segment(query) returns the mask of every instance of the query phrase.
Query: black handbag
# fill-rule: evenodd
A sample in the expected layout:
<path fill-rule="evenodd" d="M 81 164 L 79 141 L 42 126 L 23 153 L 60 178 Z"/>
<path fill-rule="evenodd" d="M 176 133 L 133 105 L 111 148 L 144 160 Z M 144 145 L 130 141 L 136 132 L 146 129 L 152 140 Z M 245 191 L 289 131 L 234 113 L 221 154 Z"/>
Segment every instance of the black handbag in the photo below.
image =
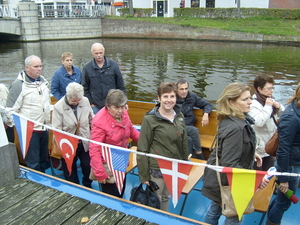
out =
<path fill-rule="evenodd" d="M 130 201 L 136 202 L 141 204 L 149 206 L 155 208 L 160 209 L 160 202 L 159 198 L 155 192 L 153 191 L 152 187 L 147 185 L 146 190 L 143 189 L 143 183 L 139 184 L 141 185 L 135 187 L 131 190 L 131 194 Z M 150 182 L 152 182 L 151 180 Z M 151 185 L 151 183 L 149 184 Z"/>

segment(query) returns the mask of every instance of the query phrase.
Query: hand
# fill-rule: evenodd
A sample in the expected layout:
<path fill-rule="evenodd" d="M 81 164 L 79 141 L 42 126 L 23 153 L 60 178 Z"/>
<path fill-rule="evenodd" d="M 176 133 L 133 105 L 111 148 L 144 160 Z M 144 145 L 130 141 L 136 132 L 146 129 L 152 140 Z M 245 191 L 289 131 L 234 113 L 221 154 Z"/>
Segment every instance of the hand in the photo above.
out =
<path fill-rule="evenodd" d="M 262 165 L 262 158 L 256 153 L 255 152 L 255 157 L 254 161 L 256 162 L 257 166 L 257 167 L 261 167 Z"/>
<path fill-rule="evenodd" d="M 98 182 L 102 184 L 106 184 L 106 179 L 102 180 L 98 180 Z"/>
<path fill-rule="evenodd" d="M 95 107 L 95 105 L 93 104 L 91 104 L 91 107 Z"/>
<path fill-rule="evenodd" d="M 150 186 L 150 185 L 149 181 L 146 181 L 142 183 L 145 184 L 148 186 Z"/>
<path fill-rule="evenodd" d="M 282 182 L 284 183 L 280 183 L 278 187 L 278 188 L 281 192 L 285 194 L 288 190 L 289 189 L 289 185 L 288 182 Z"/>
<path fill-rule="evenodd" d="M 267 98 L 265 102 L 266 105 L 270 105 L 273 106 L 274 102 L 275 101 L 271 98 Z"/>
<path fill-rule="evenodd" d="M 203 127 L 208 125 L 209 123 L 209 118 L 208 113 L 204 113 L 202 119 L 202 121 L 201 122 Z"/>
<path fill-rule="evenodd" d="M 260 183 L 260 187 L 261 189 L 266 187 L 269 183 L 269 179 L 267 179 L 266 175 L 263 179 L 261 185 Z"/>
<path fill-rule="evenodd" d="M 278 109 L 279 109 L 281 105 L 280 104 L 279 102 L 273 102 L 273 107 L 277 108 Z"/>

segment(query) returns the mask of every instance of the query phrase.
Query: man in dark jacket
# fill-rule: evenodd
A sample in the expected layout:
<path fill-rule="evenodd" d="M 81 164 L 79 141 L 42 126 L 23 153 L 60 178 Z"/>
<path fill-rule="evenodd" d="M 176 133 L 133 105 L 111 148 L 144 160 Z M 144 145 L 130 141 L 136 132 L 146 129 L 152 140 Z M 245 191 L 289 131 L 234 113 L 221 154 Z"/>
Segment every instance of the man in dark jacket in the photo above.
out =
<path fill-rule="evenodd" d="M 91 52 L 94 58 L 93 60 L 88 63 L 83 67 L 82 74 L 82 84 L 84 88 L 84 94 L 89 100 L 94 113 L 95 114 L 105 105 L 105 101 L 107 94 L 110 89 L 119 89 L 126 92 L 122 75 L 120 71 L 119 67 L 117 63 L 111 59 L 104 56 L 105 52 L 105 49 L 103 45 L 99 43 L 94 43 L 91 47 Z"/>
<path fill-rule="evenodd" d="M 202 119 L 202 126 L 205 126 L 209 124 L 209 115 L 212 110 L 212 105 L 207 101 L 199 97 L 195 93 L 188 91 L 189 85 L 185 79 L 181 78 L 177 83 L 177 89 L 178 95 L 177 102 L 181 107 L 181 111 L 185 117 L 185 123 L 187 131 L 188 139 L 188 146 L 189 154 L 193 154 L 192 153 L 194 149 L 196 155 L 198 159 L 203 159 L 202 151 L 198 129 L 194 126 L 197 121 L 197 119 L 193 111 L 193 107 L 197 107 L 204 110 L 204 113 Z"/>

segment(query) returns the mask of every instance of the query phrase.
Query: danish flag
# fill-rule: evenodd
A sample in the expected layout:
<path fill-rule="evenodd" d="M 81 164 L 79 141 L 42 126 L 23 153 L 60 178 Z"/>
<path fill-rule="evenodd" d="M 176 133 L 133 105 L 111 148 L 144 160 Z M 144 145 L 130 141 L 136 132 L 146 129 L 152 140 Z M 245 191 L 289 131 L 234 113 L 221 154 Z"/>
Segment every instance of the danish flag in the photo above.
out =
<path fill-rule="evenodd" d="M 183 188 L 188 178 L 190 172 L 193 166 L 191 165 L 181 163 L 174 161 L 170 161 L 162 159 L 157 159 L 160 169 L 167 187 L 172 197 L 172 200 L 174 208 L 175 208 L 177 204 L 181 194 Z"/>

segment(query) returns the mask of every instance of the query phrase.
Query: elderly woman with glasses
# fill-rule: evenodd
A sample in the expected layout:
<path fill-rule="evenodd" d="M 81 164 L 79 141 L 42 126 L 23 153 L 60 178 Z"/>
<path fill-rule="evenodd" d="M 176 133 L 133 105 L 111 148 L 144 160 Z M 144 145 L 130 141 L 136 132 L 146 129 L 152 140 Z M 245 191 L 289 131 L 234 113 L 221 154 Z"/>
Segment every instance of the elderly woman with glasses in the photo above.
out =
<path fill-rule="evenodd" d="M 84 91 L 83 86 L 77 83 L 73 82 L 68 84 L 66 88 L 66 95 L 57 102 L 54 106 L 52 114 L 52 126 L 57 129 L 81 136 L 88 139 L 90 138 L 90 126 L 92 119 L 94 115 L 91 107 L 87 98 L 83 96 Z M 77 172 L 77 161 L 79 157 L 83 175 L 82 184 L 87 187 L 91 188 L 92 180 L 89 179 L 90 169 L 90 159 L 88 150 L 89 144 L 87 141 L 83 141 L 79 140 L 78 145 L 75 156 L 73 161 L 71 174 L 69 174 L 65 160 L 62 158 L 62 162 L 65 179 L 72 182 L 79 184 L 79 180 Z"/>
<path fill-rule="evenodd" d="M 253 102 L 250 107 L 249 115 L 255 119 L 255 124 L 252 126 L 256 134 L 257 141 L 256 148 L 256 152 L 263 160 L 262 166 L 258 167 L 255 163 L 254 169 L 266 171 L 273 166 L 275 161 L 275 157 L 267 154 L 265 150 L 265 146 L 266 144 L 277 130 L 277 126 L 274 121 L 282 114 L 284 110 L 284 106 L 277 102 L 273 99 L 272 95 L 274 91 L 274 79 L 272 76 L 263 74 L 256 77 L 254 81 L 255 94 L 253 96 Z"/>
<path fill-rule="evenodd" d="M 111 89 L 108 93 L 106 100 L 105 106 L 97 113 L 92 122 L 91 140 L 99 142 L 117 146 L 127 148 L 129 138 L 137 142 L 139 137 L 139 132 L 133 126 L 126 109 L 127 107 L 127 98 L 123 91 L 116 89 Z M 119 192 L 115 183 L 111 183 L 110 175 L 106 172 L 104 167 L 105 161 L 102 156 L 101 150 L 101 146 L 91 142 L 90 145 L 90 150 L 91 164 L 94 174 L 98 181 L 101 185 L 103 193 L 104 192 L 118 197 L 122 197 L 123 193 L 119 193 Z M 123 190 L 124 193 L 124 187 Z"/>

